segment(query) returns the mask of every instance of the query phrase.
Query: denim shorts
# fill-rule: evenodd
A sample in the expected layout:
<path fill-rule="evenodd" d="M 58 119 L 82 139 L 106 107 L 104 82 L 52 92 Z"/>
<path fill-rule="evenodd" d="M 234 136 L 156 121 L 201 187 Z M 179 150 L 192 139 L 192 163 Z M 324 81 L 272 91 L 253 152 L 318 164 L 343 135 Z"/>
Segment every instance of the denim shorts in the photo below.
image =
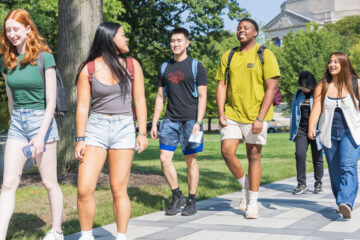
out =
<path fill-rule="evenodd" d="M 136 137 L 134 121 L 132 115 L 106 115 L 98 113 L 91 113 L 88 119 L 85 136 L 85 145 L 94 146 L 100 147 L 106 149 L 135 149 L 136 145 Z"/>
<path fill-rule="evenodd" d="M 194 126 L 196 122 L 195 120 L 179 121 L 173 121 L 169 119 L 165 119 L 161 122 L 159 131 L 160 149 L 162 150 L 175 151 L 179 142 L 182 149 L 184 155 L 188 155 L 193 154 L 199 152 L 203 150 L 203 142 L 204 136 L 202 136 L 201 143 L 196 143 L 188 141 L 191 135 Z M 201 131 L 203 131 L 203 127 L 201 125 Z"/>
<path fill-rule="evenodd" d="M 35 137 L 38 133 L 40 128 L 43 121 L 45 110 L 20 109 L 14 109 L 12 113 L 10 127 L 8 131 L 8 139 L 14 139 L 25 142 L 28 142 Z M 54 118 L 53 118 L 47 131 L 44 140 L 44 144 L 51 142 L 58 141 L 59 139 L 58 131 L 56 122 Z"/>

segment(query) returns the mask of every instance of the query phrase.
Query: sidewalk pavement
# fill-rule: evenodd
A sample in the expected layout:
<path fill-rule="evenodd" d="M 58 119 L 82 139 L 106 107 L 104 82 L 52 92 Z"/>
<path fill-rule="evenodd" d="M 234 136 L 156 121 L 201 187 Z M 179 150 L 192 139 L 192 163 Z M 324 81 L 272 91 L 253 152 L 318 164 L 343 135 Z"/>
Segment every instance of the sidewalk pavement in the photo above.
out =
<path fill-rule="evenodd" d="M 345 220 L 336 212 L 337 208 L 331 191 L 328 172 L 326 168 L 323 180 L 324 192 L 320 194 L 313 194 L 313 172 L 307 175 L 309 190 L 306 194 L 293 196 L 292 191 L 297 184 L 295 177 L 262 186 L 259 193 L 260 219 L 248 220 L 244 218 L 244 213 L 239 211 L 240 191 L 205 200 L 197 203 L 198 212 L 195 216 L 185 217 L 179 213 L 175 216 L 165 216 L 163 211 L 131 219 L 128 228 L 128 239 L 151 240 L 226 240 L 250 239 L 273 240 L 286 240 L 355 239 L 360 239 L 360 198 L 358 197 L 353 210 L 351 220 Z M 116 228 L 116 223 L 94 229 L 95 239 L 100 240 L 114 239 Z M 65 237 L 65 240 L 74 240 L 79 238 L 80 234 L 76 233 Z"/>

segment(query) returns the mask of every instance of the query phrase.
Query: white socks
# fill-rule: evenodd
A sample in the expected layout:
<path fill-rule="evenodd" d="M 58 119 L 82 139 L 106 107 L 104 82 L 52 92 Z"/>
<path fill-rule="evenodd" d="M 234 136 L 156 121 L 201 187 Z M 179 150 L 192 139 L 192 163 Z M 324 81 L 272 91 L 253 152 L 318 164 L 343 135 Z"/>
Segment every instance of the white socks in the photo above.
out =
<path fill-rule="evenodd" d="M 249 205 L 252 204 L 256 204 L 257 202 L 258 196 L 258 192 L 254 192 L 249 190 Z"/>
<path fill-rule="evenodd" d="M 248 180 L 245 173 L 244 176 L 236 180 L 240 183 L 240 184 L 242 187 L 242 189 L 248 189 L 249 187 L 248 182 Z"/>
<path fill-rule="evenodd" d="M 81 231 L 81 237 L 85 239 L 86 239 L 90 237 L 94 237 L 93 236 L 92 230 L 88 230 L 90 231 Z"/>
<path fill-rule="evenodd" d="M 127 240 L 126 234 L 124 234 L 117 232 L 116 236 L 116 240 Z"/>

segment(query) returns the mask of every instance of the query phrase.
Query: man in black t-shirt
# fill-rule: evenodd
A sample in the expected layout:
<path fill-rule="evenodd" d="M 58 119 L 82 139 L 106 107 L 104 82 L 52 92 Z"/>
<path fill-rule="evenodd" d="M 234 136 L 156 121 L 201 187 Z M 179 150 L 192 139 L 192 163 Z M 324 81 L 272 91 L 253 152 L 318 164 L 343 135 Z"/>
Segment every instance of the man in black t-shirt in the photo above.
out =
<path fill-rule="evenodd" d="M 170 45 L 174 55 L 173 59 L 165 63 L 159 68 L 158 83 L 158 88 L 152 125 L 151 136 L 153 139 L 157 139 L 157 124 L 163 109 L 165 97 L 169 97 L 165 115 L 160 125 L 159 133 L 160 147 L 160 158 L 164 174 L 171 189 L 173 194 L 172 201 L 166 210 L 166 215 L 173 215 L 177 214 L 179 208 L 185 203 L 185 199 L 178 186 L 177 173 L 172 161 L 176 148 L 179 142 L 181 146 L 188 169 L 188 177 L 189 195 L 187 203 L 181 214 L 187 216 L 196 214 L 195 195 L 197 190 L 199 178 L 199 169 L 197 163 L 197 152 L 202 151 L 203 147 L 203 136 L 202 121 L 206 110 L 207 86 L 207 82 L 206 71 L 202 64 L 193 59 L 187 55 L 187 48 L 190 43 L 188 39 L 189 34 L 187 30 L 183 28 L 175 28 L 171 33 L 171 41 Z"/>

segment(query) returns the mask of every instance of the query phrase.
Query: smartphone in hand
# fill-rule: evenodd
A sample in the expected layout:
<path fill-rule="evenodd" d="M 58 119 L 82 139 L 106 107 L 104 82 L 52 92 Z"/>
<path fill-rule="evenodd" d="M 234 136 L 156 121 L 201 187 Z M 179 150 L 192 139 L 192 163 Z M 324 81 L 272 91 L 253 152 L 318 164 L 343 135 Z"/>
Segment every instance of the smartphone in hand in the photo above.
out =
<path fill-rule="evenodd" d="M 28 146 L 24 146 L 22 149 L 23 152 L 26 158 L 28 158 L 32 157 L 32 153 L 34 149 L 32 145 L 26 145 Z"/>
<path fill-rule="evenodd" d="M 34 147 L 31 145 L 26 145 L 28 146 L 24 146 L 22 149 L 23 152 L 26 158 L 28 158 L 32 157 L 32 154 L 34 150 Z M 47 151 L 46 150 L 46 147 L 44 145 L 43 152 Z"/>
<path fill-rule="evenodd" d="M 321 132 L 318 130 L 316 130 L 315 133 L 315 138 L 317 138 Z"/>

